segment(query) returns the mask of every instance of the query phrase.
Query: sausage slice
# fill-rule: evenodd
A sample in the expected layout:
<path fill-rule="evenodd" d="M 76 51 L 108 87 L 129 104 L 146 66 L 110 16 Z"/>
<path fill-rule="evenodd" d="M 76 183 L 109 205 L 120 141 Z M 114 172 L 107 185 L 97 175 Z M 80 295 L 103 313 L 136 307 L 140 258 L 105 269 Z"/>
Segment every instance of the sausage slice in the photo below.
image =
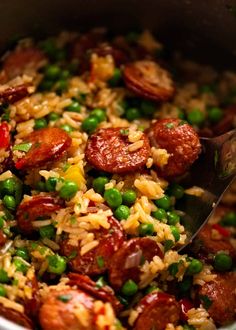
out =
<path fill-rule="evenodd" d="M 154 256 L 164 257 L 159 247 L 155 241 L 147 237 L 143 238 L 134 238 L 129 240 L 125 242 L 122 246 L 113 256 L 110 262 L 109 269 L 109 280 L 112 286 L 115 290 L 119 290 L 122 286 L 127 280 L 131 279 L 137 283 L 139 283 L 140 279 L 140 266 L 146 260 L 150 262 Z"/>
<path fill-rule="evenodd" d="M 230 242 L 229 237 L 222 236 L 221 240 L 217 239 L 213 239 L 212 236 L 212 227 L 210 224 L 206 224 L 197 235 L 193 244 L 193 250 L 197 255 L 205 257 L 211 259 L 211 256 L 216 254 L 220 251 L 224 251 L 228 252 L 233 259 L 236 260 L 236 253 L 235 249 L 231 243 Z"/>
<path fill-rule="evenodd" d="M 18 325 L 22 326 L 27 329 L 34 329 L 33 323 L 32 322 L 25 314 L 20 312 L 6 307 L 1 304 L 0 305 L 0 315 L 5 318 L 13 322 L 18 324 Z"/>
<path fill-rule="evenodd" d="M 157 165 L 159 173 L 164 177 L 172 177 L 184 174 L 197 158 L 201 150 L 201 146 L 199 138 L 197 134 L 192 127 L 185 122 L 178 119 L 162 119 L 156 121 L 150 128 L 149 132 L 149 136 L 152 146 L 159 148 L 166 149 L 170 156 L 167 164 L 162 167 Z"/>
<path fill-rule="evenodd" d="M 89 294 L 93 297 L 97 299 L 101 300 L 105 302 L 110 302 L 114 309 L 118 312 L 122 309 L 122 306 L 118 299 L 115 297 L 114 292 L 108 285 L 105 285 L 101 288 L 97 286 L 95 282 L 91 280 L 88 276 L 74 273 L 69 273 L 68 276 L 70 280 L 68 284 L 72 286 L 76 286 L 81 290 Z"/>
<path fill-rule="evenodd" d="M 100 170 L 111 173 L 126 173 L 142 169 L 145 165 L 147 160 L 150 153 L 150 147 L 149 142 L 147 137 L 144 133 L 139 141 L 143 141 L 142 146 L 138 149 L 134 151 L 130 151 L 129 147 L 130 145 L 127 134 L 123 134 L 124 129 L 120 128 L 104 128 L 106 129 L 101 129 L 94 133 L 88 140 L 85 152 L 85 155 L 88 162 L 97 169 Z"/>
<path fill-rule="evenodd" d="M 28 169 L 39 166 L 43 166 L 48 162 L 56 160 L 61 158 L 66 150 L 70 147 L 72 141 L 68 134 L 63 130 L 59 128 L 53 127 L 48 127 L 32 132 L 25 140 L 26 143 L 30 143 L 31 147 L 27 153 L 21 158 L 15 162 L 15 168 L 23 170 Z"/>
<path fill-rule="evenodd" d="M 18 49 L 10 53 L 9 54 L 6 58 L 3 63 L 3 71 L 4 69 L 6 75 L 9 80 L 19 75 L 22 75 L 25 71 L 32 70 L 32 69 L 37 70 L 43 66 L 44 66 L 46 62 L 46 58 L 43 52 L 39 49 L 35 47 L 27 47 L 29 48 L 24 48 Z"/>
<path fill-rule="evenodd" d="M 36 221 L 39 218 L 41 218 L 46 216 L 50 216 L 50 214 L 61 208 L 62 204 L 60 200 L 49 196 L 45 196 L 39 195 L 38 196 L 34 196 L 28 201 L 23 201 L 18 207 L 16 216 L 18 225 L 20 230 L 25 234 L 28 235 L 32 233 L 34 229 L 33 224 L 32 226 L 32 221 Z"/>
<path fill-rule="evenodd" d="M 88 252 L 81 256 L 80 253 L 80 247 L 78 248 L 71 245 L 66 241 L 62 241 L 61 248 L 61 253 L 66 256 L 71 256 L 74 252 L 76 255 L 74 258 L 70 260 L 69 265 L 73 271 L 88 275 L 102 274 L 106 271 L 113 255 L 122 245 L 124 241 L 124 235 L 123 230 L 119 222 L 115 218 L 111 217 L 109 218 L 110 228 L 108 229 L 101 228 L 98 230 L 94 230 L 95 238 L 100 243 L 94 248 Z"/>
<path fill-rule="evenodd" d="M 159 66 L 156 62 L 149 60 L 141 60 L 126 65 L 123 72 L 124 78 L 125 83 L 128 89 L 129 89 L 136 94 L 144 98 L 156 101 L 166 101 L 172 98 L 173 94 L 174 96 L 175 89 L 173 81 L 169 73 L 164 69 Z"/>
<path fill-rule="evenodd" d="M 49 295 L 47 296 L 40 309 L 39 314 L 39 321 L 41 326 L 43 330 L 79 330 L 89 330 L 87 329 L 95 330 L 95 327 L 93 323 L 93 319 L 95 316 L 93 309 L 94 299 L 85 293 L 79 290 L 67 289 L 57 291 L 51 291 Z"/>
<path fill-rule="evenodd" d="M 28 91 L 29 86 L 25 84 L 21 84 L 13 87 L 10 87 L 2 91 L 0 91 L 0 102 L 3 103 L 12 103 L 16 102 L 29 95 L 29 89 Z"/>
<path fill-rule="evenodd" d="M 176 301 L 174 296 L 161 292 L 152 292 L 144 297 L 139 303 L 136 308 L 139 312 L 138 319 L 137 317 L 133 330 L 151 330 L 153 329 L 158 330 L 164 330 L 168 323 L 172 323 L 176 325 L 180 319 L 180 315 L 181 311 L 179 303 Z"/>
<path fill-rule="evenodd" d="M 214 281 L 206 283 L 200 288 L 199 293 L 199 297 L 204 306 L 208 309 L 209 314 L 218 325 L 224 325 L 233 321 L 235 321 L 236 317 L 236 292 L 235 288 L 236 280 L 236 273 L 230 272 L 232 273 L 218 274 L 216 279 Z M 207 302 L 207 306 L 205 305 Z"/>

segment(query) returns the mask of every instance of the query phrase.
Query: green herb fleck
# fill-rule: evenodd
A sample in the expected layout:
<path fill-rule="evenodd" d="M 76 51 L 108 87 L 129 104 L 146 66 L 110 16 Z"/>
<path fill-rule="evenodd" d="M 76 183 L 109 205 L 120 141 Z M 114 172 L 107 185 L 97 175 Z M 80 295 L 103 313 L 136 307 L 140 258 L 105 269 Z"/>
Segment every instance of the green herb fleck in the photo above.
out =
<path fill-rule="evenodd" d="M 70 221 L 71 224 L 76 224 L 77 223 L 77 219 L 76 216 L 71 216 Z"/>
<path fill-rule="evenodd" d="M 77 251 L 73 250 L 75 251 L 70 252 L 72 253 L 66 258 L 69 260 L 74 259 L 77 255 Z"/>
<path fill-rule="evenodd" d="M 102 256 L 97 256 L 96 261 L 97 259 L 97 263 L 99 268 L 103 268 L 104 266 L 104 260 Z"/>
<path fill-rule="evenodd" d="M 207 310 L 209 309 L 212 304 L 212 300 L 206 295 L 200 295 L 199 297 L 203 304 L 203 307 Z"/>
<path fill-rule="evenodd" d="M 120 132 L 121 135 L 127 136 L 129 133 L 129 129 L 121 129 Z"/>
<path fill-rule="evenodd" d="M 96 286 L 97 288 L 101 288 L 107 285 L 106 284 L 106 283 L 103 276 L 101 276 L 101 278 L 100 276 L 96 282 Z"/>
<path fill-rule="evenodd" d="M 28 152 L 30 149 L 32 145 L 32 143 L 24 143 L 16 145 L 13 147 L 13 150 L 23 151 L 24 152 Z"/>
<path fill-rule="evenodd" d="M 170 129 L 174 128 L 174 124 L 172 123 L 167 123 L 165 126 Z"/>
<path fill-rule="evenodd" d="M 64 303 L 66 303 L 72 299 L 72 295 L 68 294 L 63 294 L 65 295 L 56 296 L 58 297 L 56 298 Z"/>

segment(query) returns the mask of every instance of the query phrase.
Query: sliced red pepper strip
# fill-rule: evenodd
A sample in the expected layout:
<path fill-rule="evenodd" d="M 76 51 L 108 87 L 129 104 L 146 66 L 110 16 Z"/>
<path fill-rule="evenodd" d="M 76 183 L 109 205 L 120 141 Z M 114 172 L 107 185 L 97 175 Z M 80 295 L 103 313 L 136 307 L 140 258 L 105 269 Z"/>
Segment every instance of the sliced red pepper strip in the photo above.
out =
<path fill-rule="evenodd" d="M 9 147 L 10 143 L 10 133 L 9 126 L 7 122 L 2 122 L 0 125 L 0 148 L 4 148 L 5 149 Z"/>
<path fill-rule="evenodd" d="M 229 237 L 231 235 L 230 231 L 221 226 L 222 225 L 217 224 L 213 224 L 212 227 L 214 229 L 218 231 L 219 233 L 220 234 L 225 237 Z"/>

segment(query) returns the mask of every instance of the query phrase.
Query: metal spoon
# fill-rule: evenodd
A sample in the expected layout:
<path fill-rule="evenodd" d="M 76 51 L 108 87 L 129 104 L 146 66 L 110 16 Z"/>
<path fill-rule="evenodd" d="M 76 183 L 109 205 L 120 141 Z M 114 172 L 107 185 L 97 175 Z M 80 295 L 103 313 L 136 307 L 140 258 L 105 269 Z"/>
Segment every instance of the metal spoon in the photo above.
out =
<path fill-rule="evenodd" d="M 236 129 L 235 129 L 220 136 L 213 138 L 201 138 L 202 152 L 198 160 L 194 164 L 185 178 L 180 182 L 186 187 L 191 187 L 196 186 L 202 188 L 203 192 L 200 196 L 186 195 L 177 207 L 178 209 L 182 210 L 184 214 L 182 220 L 187 232 L 187 241 L 185 246 L 191 242 L 198 232 L 207 222 L 210 216 L 211 216 L 225 191 L 236 176 Z M 180 250 L 184 249 L 183 245 Z"/>

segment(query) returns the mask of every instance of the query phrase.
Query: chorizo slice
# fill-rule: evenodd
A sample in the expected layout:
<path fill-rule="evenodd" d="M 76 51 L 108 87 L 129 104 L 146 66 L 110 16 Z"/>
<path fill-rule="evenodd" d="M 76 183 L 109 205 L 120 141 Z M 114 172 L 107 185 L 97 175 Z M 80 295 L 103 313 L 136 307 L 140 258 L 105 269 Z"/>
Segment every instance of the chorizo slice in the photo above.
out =
<path fill-rule="evenodd" d="M 230 272 L 232 273 L 218 274 L 216 279 L 214 281 L 205 283 L 199 290 L 198 294 L 200 300 L 205 308 L 207 308 L 209 314 L 213 319 L 217 325 L 225 325 L 236 320 L 236 293 L 235 289 L 236 277 L 236 273 Z"/>
<path fill-rule="evenodd" d="M 101 288 L 97 286 L 95 282 L 91 280 L 88 276 L 74 273 L 69 273 L 68 276 L 70 280 L 68 284 L 72 286 L 76 286 L 81 290 L 89 294 L 93 297 L 97 299 L 101 300 L 105 302 L 110 302 L 113 307 L 115 311 L 119 312 L 122 309 L 122 305 L 116 297 L 115 298 L 114 292 L 110 286 L 106 285 L 105 285 Z"/>
<path fill-rule="evenodd" d="M 10 104 L 18 101 L 29 95 L 29 86 L 26 84 L 23 84 L 11 87 L 10 87 L 2 91 L 0 91 L 0 102 L 3 103 L 10 103 Z"/>
<path fill-rule="evenodd" d="M 122 246 L 113 256 L 110 262 L 109 269 L 109 281 L 115 290 L 119 290 L 122 286 L 127 280 L 131 279 L 137 283 L 141 282 L 140 281 L 140 276 L 141 272 L 140 267 L 146 260 L 150 262 L 154 256 L 158 256 L 163 257 L 163 254 L 155 241 L 147 237 L 141 238 L 134 238 L 129 240 L 125 242 Z"/>
<path fill-rule="evenodd" d="M 41 326 L 43 330 L 86 330 L 95 330 L 95 327 L 93 323 L 93 318 L 95 317 L 95 313 L 93 311 L 94 299 L 90 296 L 84 292 L 79 290 L 74 290 L 69 288 L 50 292 L 43 302 L 39 312 L 39 321 Z"/>
<path fill-rule="evenodd" d="M 61 253 L 66 256 L 71 258 L 69 265 L 73 271 L 88 275 L 102 274 L 106 271 L 110 262 L 111 258 L 116 251 L 121 247 L 124 241 L 124 233 L 122 228 L 119 222 L 114 218 L 110 217 L 108 221 L 111 224 L 109 229 L 100 228 L 99 230 L 94 230 L 95 240 L 99 240 L 99 244 L 94 248 L 88 252 L 83 255 L 80 254 L 80 247 L 76 248 L 68 243 L 68 241 L 62 241 L 61 246 Z M 75 254 L 76 255 L 72 260 L 71 255 Z"/>
<path fill-rule="evenodd" d="M 168 323 L 176 325 L 180 319 L 181 310 L 178 302 L 176 301 L 174 296 L 161 292 L 152 292 L 144 297 L 138 304 L 136 308 L 139 313 L 134 325 L 133 330 L 151 330 L 153 329 L 158 330 L 164 330 Z"/>
<path fill-rule="evenodd" d="M 197 158 L 201 151 L 201 146 L 199 138 L 197 134 L 193 128 L 185 122 L 184 122 L 179 119 L 161 119 L 153 123 L 149 131 L 149 138 L 152 146 L 163 149 L 166 149 L 169 155 L 168 162 L 166 165 L 162 166 L 155 164 L 158 168 L 158 172 L 164 177 L 172 177 L 184 174 Z"/>
<path fill-rule="evenodd" d="M 141 60 L 126 65 L 123 72 L 124 80 L 127 88 L 139 96 L 155 101 L 167 101 L 173 97 L 175 90 L 174 84 L 172 79 L 169 73 L 164 69 L 159 66 L 156 62 L 149 60 Z"/>
<path fill-rule="evenodd" d="M 236 260 L 236 251 L 232 244 L 230 243 L 229 236 L 222 236 L 220 240 L 218 239 L 214 239 L 212 236 L 213 232 L 211 231 L 214 229 L 214 225 L 206 224 L 201 230 L 196 237 L 193 243 L 193 245 L 192 249 L 194 253 L 200 257 L 204 257 L 202 258 L 210 261 L 214 255 L 218 253 L 220 251 L 224 251 L 230 254 L 231 257 L 235 260 Z"/>
<path fill-rule="evenodd" d="M 46 58 L 43 52 L 39 49 L 35 47 L 30 47 L 26 48 L 17 49 L 14 51 L 9 53 L 9 54 L 5 59 L 3 63 L 3 69 L 6 76 L 9 80 L 14 78 L 19 75 L 21 75 L 26 72 L 33 70 L 37 70 L 46 64 Z"/>
<path fill-rule="evenodd" d="M 63 130 L 59 128 L 53 127 L 48 127 L 32 132 L 29 136 L 25 138 L 25 142 L 31 144 L 29 151 L 21 158 L 15 162 L 15 168 L 22 170 L 28 169 L 45 165 L 48 162 L 53 161 L 59 159 L 63 157 L 64 153 L 70 146 L 72 141 L 68 134 Z"/>
<path fill-rule="evenodd" d="M 25 314 L 20 312 L 6 307 L 1 304 L 0 305 L 0 315 L 5 318 L 27 329 L 34 329 L 33 323 L 32 322 Z"/>
<path fill-rule="evenodd" d="M 143 142 L 141 147 L 136 150 L 132 151 L 130 148 L 130 143 L 126 134 L 123 134 L 124 129 L 120 128 L 105 128 L 99 130 L 90 136 L 88 140 L 86 148 L 85 153 L 86 158 L 90 165 L 94 166 L 96 169 L 111 173 L 126 173 L 142 169 L 145 165 L 148 158 L 150 154 L 150 147 L 149 142 L 147 136 L 143 133 L 139 141 Z"/>
<path fill-rule="evenodd" d="M 19 228 L 22 232 L 23 233 L 27 235 L 31 234 L 34 230 L 34 228 L 31 221 L 35 221 L 39 218 L 46 217 L 44 216 L 49 216 L 54 212 L 58 210 L 62 207 L 62 203 L 61 200 L 49 196 L 45 196 L 39 195 L 38 196 L 34 196 L 28 201 L 24 201 L 19 205 L 17 210 L 16 217 Z"/>

